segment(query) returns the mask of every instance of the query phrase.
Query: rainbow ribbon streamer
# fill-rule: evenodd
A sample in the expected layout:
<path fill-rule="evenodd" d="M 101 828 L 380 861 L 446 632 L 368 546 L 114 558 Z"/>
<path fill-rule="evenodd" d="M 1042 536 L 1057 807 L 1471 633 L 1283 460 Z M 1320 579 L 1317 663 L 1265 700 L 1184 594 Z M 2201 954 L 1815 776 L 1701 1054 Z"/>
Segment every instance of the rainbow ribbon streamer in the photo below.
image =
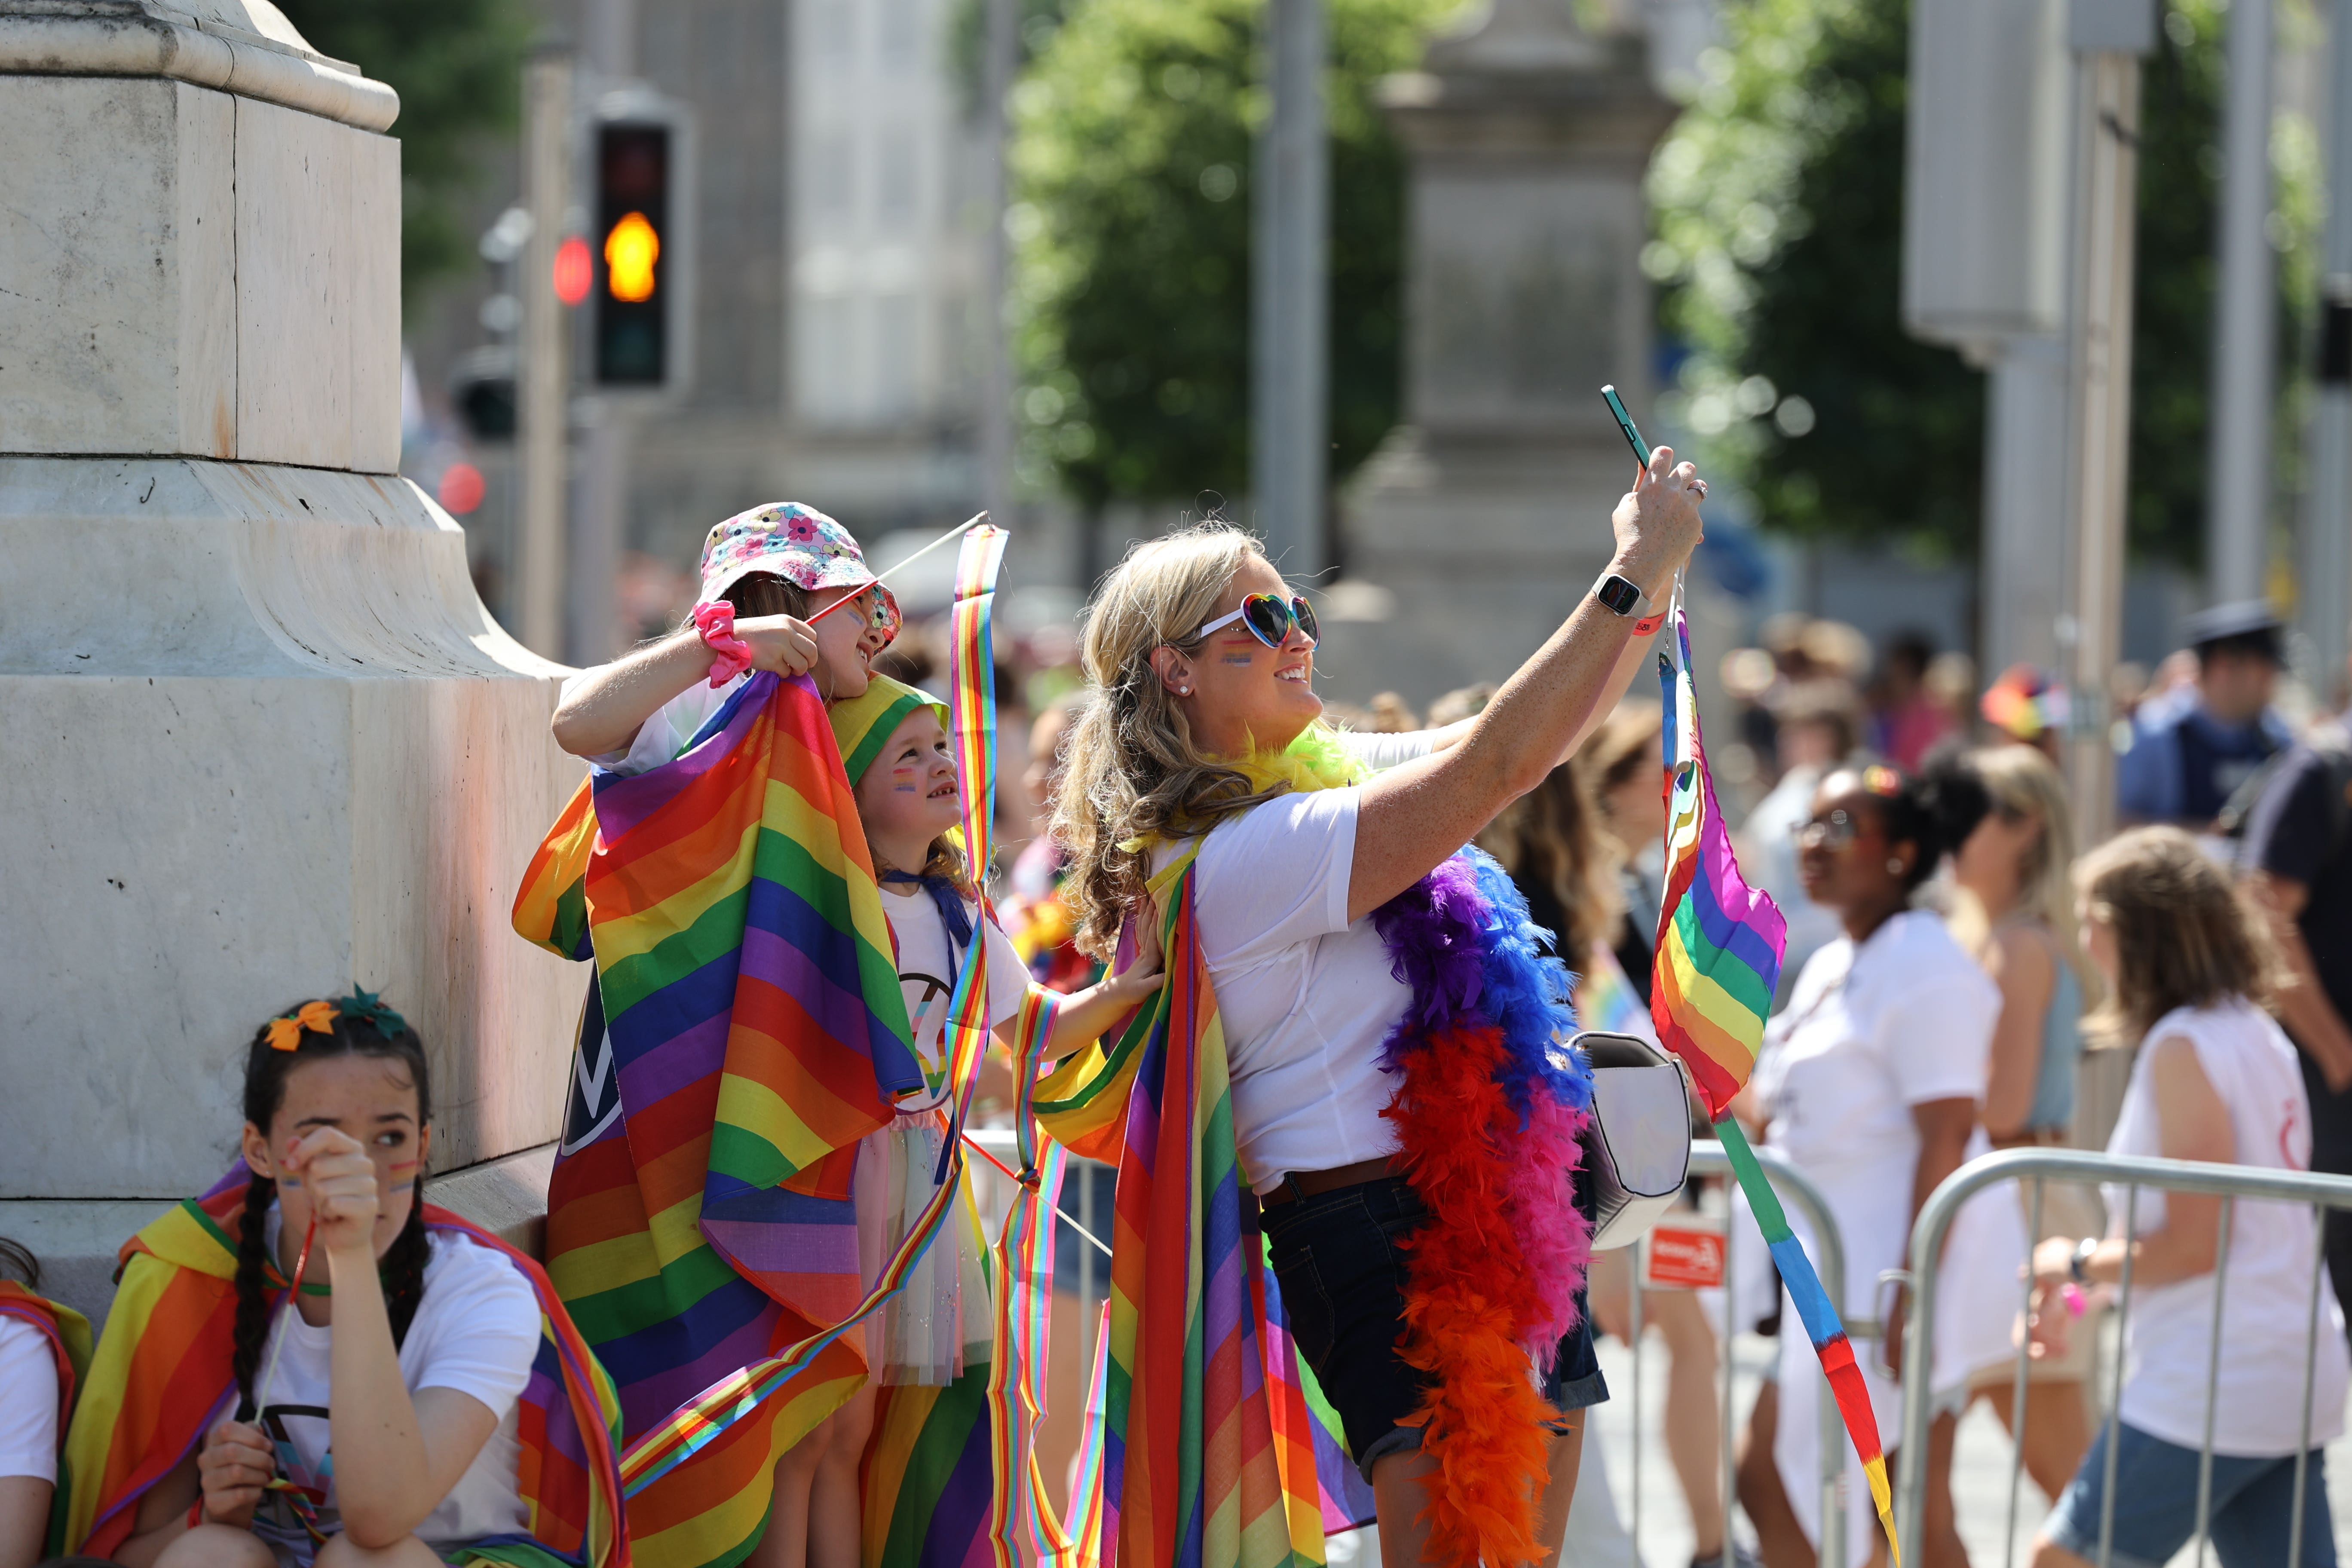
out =
<path fill-rule="evenodd" d="M 1873 1406 L 1845 1331 L 1728 1106 L 1752 1072 L 1785 952 L 1786 922 L 1769 895 L 1745 884 L 1706 769 L 1693 683 L 1686 619 L 1678 595 L 1674 612 L 1677 660 L 1658 657 L 1665 714 L 1664 787 L 1668 809 L 1667 872 L 1655 950 L 1651 1015 L 1661 1042 L 1686 1063 L 1822 1365 L 1864 1470 L 1899 1568 L 1887 1474 Z"/>
<path fill-rule="evenodd" d="M 1047 1362 L 1055 1215 L 1067 1155 L 1053 1144 L 1041 1161 L 1033 1106 L 1035 1081 L 1059 999 L 1033 986 L 1019 1016 L 1014 1067 L 1018 1089 L 1015 1116 L 1020 1162 L 1016 1190 L 993 1253 L 995 1283 L 992 1361 L 987 1384 L 991 1470 L 990 1547 L 996 1567 L 1069 1563 L 1075 1552 L 1045 1486 L 1033 1447 L 1044 1408 L 1043 1373 Z M 992 628 L 992 595 L 1008 539 L 1004 531 L 984 523 L 967 531 L 961 547 L 950 620 L 950 742 L 958 763 L 964 844 L 978 882 L 991 861 L 997 768 L 996 712 Z M 980 1063 L 990 1043 L 990 952 L 982 935 L 976 933 L 957 981 L 950 1009 L 954 1080 L 961 1086 L 954 1103 L 949 1144 L 959 1159 Z M 983 893 L 981 932 L 994 916 Z"/>

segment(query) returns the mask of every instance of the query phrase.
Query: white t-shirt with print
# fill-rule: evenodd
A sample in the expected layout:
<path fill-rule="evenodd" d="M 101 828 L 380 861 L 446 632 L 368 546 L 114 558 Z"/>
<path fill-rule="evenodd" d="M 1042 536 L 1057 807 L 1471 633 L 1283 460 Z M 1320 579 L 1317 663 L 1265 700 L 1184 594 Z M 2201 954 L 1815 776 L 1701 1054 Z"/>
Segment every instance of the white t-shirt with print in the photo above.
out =
<path fill-rule="evenodd" d="M 676 759 L 711 716 L 751 678 L 749 670 L 713 689 L 706 677 L 698 677 L 685 691 L 668 700 L 644 721 L 629 746 L 612 752 L 583 759 L 610 772 L 627 776 L 642 774 Z M 562 694 L 568 699 L 591 672 L 583 670 L 566 679 Z"/>
<path fill-rule="evenodd" d="M 1194 908 L 1228 1051 L 1234 1129 L 1243 1172 L 1255 1191 L 1269 1191 L 1288 1173 L 1328 1170 L 1390 1154 L 1399 1148 L 1393 1127 L 1381 1114 L 1393 1097 L 1397 1082 L 1381 1068 L 1381 1047 L 1410 1005 L 1411 989 L 1392 973 L 1392 961 L 1369 914 L 1350 923 L 1347 912 L 1360 788 L 1346 787 L 1286 795 L 1221 822 L 1202 838 L 1193 874 Z M 1428 754 L 1432 731 L 1341 738 L 1375 770 Z M 1156 858 L 1162 865 L 1178 851 L 1169 846 Z"/>
<path fill-rule="evenodd" d="M 430 1545 L 527 1531 L 527 1513 L 520 1494 L 519 1396 L 526 1385 L 541 1343 L 541 1310 L 530 1282 L 506 1257 L 458 1235 L 433 1232 L 420 1302 L 398 1353 L 404 1384 L 412 1395 L 426 1388 L 452 1388 L 477 1399 L 499 1418 L 495 1430 L 457 1484 L 413 1533 Z M 312 1327 L 288 1305 L 274 1313 L 268 1345 L 285 1340 L 258 1422 L 289 1463 L 287 1477 L 299 1486 L 325 1490 L 321 1520 L 331 1523 L 336 1515 L 330 1435 L 331 1323 Z M 273 1205 L 265 1236 L 275 1249 L 280 1215 Z"/>
<path fill-rule="evenodd" d="M 58 1412 L 59 1394 L 56 1356 L 49 1340 L 37 1328 L 16 1316 L 0 1314 L 0 1477 L 30 1477 L 54 1483 L 56 1479 L 58 1440 Z"/>
<path fill-rule="evenodd" d="M 2269 1458 L 2294 1454 L 2302 1439 L 2305 1362 L 2317 1238 L 2308 1205 L 2240 1200 L 2231 1221 L 2213 1431 L 2215 1453 L 2231 1457 Z M 2160 1157 L 2160 1127 L 2151 1074 L 2153 1047 L 2167 1038 L 2186 1038 L 2230 1121 L 2235 1163 L 2270 1170 L 2304 1171 L 2310 1166 L 2312 1131 L 2305 1088 L 2294 1047 L 2270 1016 L 2242 998 L 2211 1007 L 2175 1009 L 2150 1029 L 2136 1060 L 2106 1152 L 2121 1156 Z M 2121 1420 L 2162 1440 L 2192 1449 L 2202 1447 L 2213 1343 L 2215 1276 L 2210 1271 L 2167 1285 L 2135 1284 L 2126 1321 L 2126 1374 L 2120 1406 Z M 2348 1379 L 2344 1325 L 2335 1292 L 2323 1288 L 2311 1387 L 2312 1447 L 2327 1444 L 2343 1433 Z M 2137 1209 L 2138 1235 L 2162 1227 L 2168 1214 L 2163 1192 L 2140 1189 Z M 2113 1237 L 2126 1235 L 2127 1189 L 2113 1184 L 2103 1188 Z"/>
<path fill-rule="evenodd" d="M 943 1036 L 954 982 L 965 960 L 962 952 L 953 952 L 940 910 L 926 888 L 883 882 L 883 907 L 897 943 L 898 967 L 916 1053 L 926 1068 L 936 1070 L 944 1061 Z M 965 902 L 965 914 L 986 933 L 990 993 L 989 1021 L 992 1027 L 1010 1022 L 1018 1015 L 1030 985 L 1028 971 L 1010 940 L 993 920 L 981 921 L 975 904 Z"/>

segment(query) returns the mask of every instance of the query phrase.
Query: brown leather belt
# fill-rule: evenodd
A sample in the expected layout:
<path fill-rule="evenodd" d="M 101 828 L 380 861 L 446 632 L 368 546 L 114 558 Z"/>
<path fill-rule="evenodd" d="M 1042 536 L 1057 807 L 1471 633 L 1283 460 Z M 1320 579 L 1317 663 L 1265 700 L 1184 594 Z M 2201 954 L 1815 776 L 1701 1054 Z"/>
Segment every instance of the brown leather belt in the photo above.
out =
<path fill-rule="evenodd" d="M 2042 1128 L 2000 1137 L 1990 1137 L 1989 1141 L 1995 1151 L 2031 1147 L 2063 1147 L 2067 1145 L 2067 1134 L 2062 1129 Z"/>
<path fill-rule="evenodd" d="M 1286 1173 L 1282 1183 L 1260 1197 L 1261 1207 L 1275 1207 L 1305 1197 L 1313 1196 L 1397 1174 L 1389 1157 L 1384 1156 L 1324 1171 Z"/>

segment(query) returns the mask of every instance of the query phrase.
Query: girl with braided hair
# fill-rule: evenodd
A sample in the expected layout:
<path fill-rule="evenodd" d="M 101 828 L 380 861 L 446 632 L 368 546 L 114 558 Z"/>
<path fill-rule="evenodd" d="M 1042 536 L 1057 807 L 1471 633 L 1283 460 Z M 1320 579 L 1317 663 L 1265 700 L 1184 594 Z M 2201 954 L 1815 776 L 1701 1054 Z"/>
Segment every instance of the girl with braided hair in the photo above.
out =
<path fill-rule="evenodd" d="M 535 1265 L 422 1199 L 433 1112 L 425 1047 L 398 1014 L 365 992 L 302 1005 L 257 1030 L 247 1052 L 241 1163 L 210 1194 L 170 1212 L 126 1247 L 123 1287 L 68 1441 L 68 1537 L 85 1552 L 142 1568 L 423 1568 L 470 1557 L 541 1563 L 550 1543 L 568 1552 L 613 1543 L 617 1485 L 611 1469 L 609 1390 L 571 1331 Z M 573 1498 L 551 1496 L 551 1446 L 585 1457 Z M 540 1363 L 562 1374 L 560 1394 L 528 1387 Z"/>

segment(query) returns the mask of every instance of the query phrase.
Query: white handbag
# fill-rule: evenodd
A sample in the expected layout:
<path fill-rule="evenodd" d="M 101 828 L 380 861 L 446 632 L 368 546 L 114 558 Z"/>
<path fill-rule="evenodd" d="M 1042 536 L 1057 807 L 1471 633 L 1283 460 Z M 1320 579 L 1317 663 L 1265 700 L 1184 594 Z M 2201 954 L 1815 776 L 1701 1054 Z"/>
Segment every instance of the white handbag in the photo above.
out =
<path fill-rule="evenodd" d="M 1571 1042 L 1588 1055 L 1593 1085 L 1591 1113 L 1580 1141 L 1584 1153 L 1579 1177 L 1597 1200 L 1591 1246 L 1595 1251 L 1626 1247 L 1644 1237 L 1678 1197 L 1687 1177 L 1691 1141 L 1688 1102 L 1682 1068 L 1657 1047 L 1630 1035 L 1582 1031 Z"/>

